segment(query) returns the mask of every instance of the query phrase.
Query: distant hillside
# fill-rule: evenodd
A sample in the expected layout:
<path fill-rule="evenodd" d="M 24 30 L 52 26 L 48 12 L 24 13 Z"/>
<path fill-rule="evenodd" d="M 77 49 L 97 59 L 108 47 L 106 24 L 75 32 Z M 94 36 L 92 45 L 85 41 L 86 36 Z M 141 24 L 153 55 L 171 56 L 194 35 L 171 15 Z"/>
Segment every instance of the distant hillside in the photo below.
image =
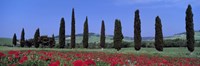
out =
<path fill-rule="evenodd" d="M 95 33 L 89 33 L 89 43 L 93 43 L 97 42 L 97 44 L 100 40 L 100 35 Z M 76 41 L 77 43 L 81 43 L 82 42 L 82 38 L 83 34 L 76 34 Z M 106 42 L 109 43 L 113 42 L 113 35 L 106 35 Z M 123 40 L 127 42 L 133 42 L 133 37 L 124 36 L 124 39 Z M 144 37 L 141 39 L 146 40 L 151 40 L 154 38 L 152 37 Z M 66 35 L 66 41 L 70 41 L 70 35 Z M 58 41 L 59 36 L 55 36 L 55 39 Z"/>
<path fill-rule="evenodd" d="M 186 38 L 186 32 L 182 32 L 182 33 L 175 34 L 172 36 L 165 37 L 164 39 L 181 39 L 185 40 Z M 200 40 L 200 31 L 195 31 L 195 40 Z"/>
<path fill-rule="evenodd" d="M 96 43 L 94 42 L 99 43 L 100 39 L 100 35 L 95 33 L 89 33 L 89 43 Z M 82 42 L 83 34 L 76 34 L 76 41 L 77 43 L 81 43 Z M 109 43 L 113 42 L 113 35 L 106 35 L 106 42 Z M 132 40 L 132 38 L 130 37 L 126 37 L 125 36 L 124 41 L 131 42 Z M 70 42 L 70 35 L 66 35 L 66 41 Z M 59 36 L 55 36 L 55 39 L 58 41 Z"/>
<path fill-rule="evenodd" d="M 0 38 L 0 45 L 11 45 L 12 43 L 12 39 L 10 38 Z"/>
<path fill-rule="evenodd" d="M 98 43 L 100 40 L 100 35 L 95 33 L 89 33 L 89 43 L 96 43 L 94 42 Z M 184 32 L 180 33 L 179 33 L 172 35 L 174 36 L 168 36 L 163 38 L 166 39 L 178 39 L 176 38 L 180 39 L 184 39 L 185 41 L 186 37 L 186 33 Z M 0 45 L 6 45 L 4 44 L 8 45 L 12 45 L 12 38 L 0 38 Z M 83 34 L 76 34 L 76 41 L 77 43 L 81 43 L 82 42 L 82 38 Z M 106 42 L 109 43 L 113 42 L 113 35 L 106 35 Z M 200 31 L 195 31 L 195 40 L 196 40 L 200 41 Z M 124 39 L 124 41 L 129 42 L 133 42 L 133 37 L 129 37 L 125 36 Z M 142 40 L 145 41 L 150 40 L 148 41 L 153 41 L 154 39 L 154 37 L 142 37 Z M 70 35 L 66 35 L 66 41 L 69 42 L 70 42 Z M 57 44 L 58 42 L 58 38 L 60 37 L 56 36 L 55 37 Z"/>

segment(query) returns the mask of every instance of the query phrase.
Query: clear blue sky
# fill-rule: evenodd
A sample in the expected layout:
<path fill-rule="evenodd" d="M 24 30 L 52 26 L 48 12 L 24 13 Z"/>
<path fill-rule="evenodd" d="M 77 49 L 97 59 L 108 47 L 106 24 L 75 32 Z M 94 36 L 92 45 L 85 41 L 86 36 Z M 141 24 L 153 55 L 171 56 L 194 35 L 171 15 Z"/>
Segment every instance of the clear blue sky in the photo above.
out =
<path fill-rule="evenodd" d="M 200 30 L 200 1 L 198 0 L 0 0 L 0 37 L 5 37 L 12 38 L 14 33 L 18 34 L 17 35 L 17 38 L 20 38 L 20 36 L 22 28 L 26 29 L 25 30 L 25 37 L 28 38 L 32 38 L 34 35 L 36 29 L 40 27 L 40 31 L 41 35 L 51 35 L 53 34 L 58 35 L 59 31 L 59 26 L 61 17 L 65 17 L 66 27 L 66 34 L 69 35 L 71 30 L 71 14 L 72 8 L 75 8 L 76 24 L 76 33 L 82 33 L 83 31 L 83 24 L 85 20 L 85 17 L 88 16 L 89 24 L 89 32 L 100 33 L 101 20 L 105 21 L 106 30 L 106 34 L 109 35 L 113 35 L 114 23 L 115 19 L 117 18 L 121 20 L 123 33 L 126 37 L 127 36 L 133 37 L 134 14 L 134 10 L 138 9 L 140 10 L 140 14 L 142 30 L 142 36 L 146 37 L 150 36 L 154 36 L 154 30 L 155 18 L 158 14 L 159 15 L 162 21 L 163 29 L 164 36 L 169 36 L 177 33 L 184 32 L 185 32 L 185 11 L 187 7 L 188 4 L 191 4 L 193 8 L 194 20 L 194 24 L 195 30 Z"/>

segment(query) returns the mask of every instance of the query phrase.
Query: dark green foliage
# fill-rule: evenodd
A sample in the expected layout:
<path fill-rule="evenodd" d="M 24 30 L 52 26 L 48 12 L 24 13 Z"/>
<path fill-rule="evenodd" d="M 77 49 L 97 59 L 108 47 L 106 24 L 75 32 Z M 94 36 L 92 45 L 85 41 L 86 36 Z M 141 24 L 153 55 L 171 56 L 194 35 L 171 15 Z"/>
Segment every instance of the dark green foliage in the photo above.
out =
<path fill-rule="evenodd" d="M 20 46 L 23 47 L 24 47 L 25 43 L 25 35 L 24 28 L 23 28 L 21 33 Z"/>
<path fill-rule="evenodd" d="M 170 39 L 164 40 L 164 47 L 186 47 L 187 45 L 186 44 L 186 40 L 181 39 L 177 38 L 178 39 Z"/>
<path fill-rule="evenodd" d="M 76 41 L 74 40 L 76 40 L 75 31 L 75 16 L 74 9 L 73 7 L 72 13 L 72 17 L 71 30 L 71 48 L 75 48 Z"/>
<path fill-rule="evenodd" d="M 34 39 L 30 39 L 25 41 L 26 42 L 26 46 L 30 48 L 33 44 L 34 43 Z"/>
<path fill-rule="evenodd" d="M 114 41 L 114 48 L 117 49 L 118 52 L 121 48 L 122 41 L 124 37 L 123 37 L 121 24 L 120 20 L 116 19 L 115 22 L 114 35 L 114 39 L 113 37 Z"/>
<path fill-rule="evenodd" d="M 88 48 L 88 32 L 89 34 L 88 27 L 88 19 L 87 16 L 84 24 L 84 27 L 83 38 L 82 43 L 83 41 L 83 46 L 84 48 Z"/>
<path fill-rule="evenodd" d="M 17 37 L 15 32 L 13 38 L 12 42 L 15 47 L 17 43 Z"/>
<path fill-rule="evenodd" d="M 39 46 L 39 41 L 38 41 L 40 36 L 40 32 L 39 28 L 38 28 L 35 33 L 34 36 L 34 44 L 35 48 L 38 48 Z"/>
<path fill-rule="evenodd" d="M 187 47 L 190 52 L 193 52 L 194 50 L 194 45 L 195 41 L 194 36 L 194 30 L 193 17 L 192 9 L 191 5 L 188 5 L 188 7 L 186 11 L 186 18 L 185 16 L 186 24 L 186 35 L 187 43 Z"/>
<path fill-rule="evenodd" d="M 65 46 L 65 22 L 64 18 L 61 18 L 60 26 L 59 35 L 59 45 L 60 43 L 59 47 L 61 48 L 64 48 Z"/>
<path fill-rule="evenodd" d="M 104 21 L 102 19 L 101 31 L 100 44 L 101 48 L 105 48 L 105 37 L 106 39 L 105 34 L 105 28 Z"/>
<path fill-rule="evenodd" d="M 141 48 L 141 43 L 142 39 L 141 34 L 141 23 L 139 14 L 139 10 L 136 10 L 135 13 L 134 26 L 134 42 L 135 46 L 134 46 L 136 51 L 139 51 Z"/>
<path fill-rule="evenodd" d="M 161 51 L 163 51 L 163 44 L 164 46 L 163 37 L 162 28 L 161 19 L 159 17 L 158 15 L 155 20 L 156 24 L 155 22 L 155 44 L 154 42 L 156 50 Z"/>
<path fill-rule="evenodd" d="M 55 46 L 55 38 L 53 33 L 51 40 L 50 38 L 49 47 L 52 48 Z"/>

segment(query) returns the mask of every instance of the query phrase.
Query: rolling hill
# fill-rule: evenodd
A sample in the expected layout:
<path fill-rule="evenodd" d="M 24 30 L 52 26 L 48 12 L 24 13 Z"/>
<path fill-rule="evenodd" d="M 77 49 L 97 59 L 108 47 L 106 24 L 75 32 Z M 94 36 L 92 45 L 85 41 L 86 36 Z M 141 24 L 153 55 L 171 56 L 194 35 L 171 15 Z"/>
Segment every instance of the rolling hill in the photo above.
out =
<path fill-rule="evenodd" d="M 0 38 L 0 45 L 12 45 L 12 39 L 10 38 Z"/>
<path fill-rule="evenodd" d="M 173 39 L 171 40 L 176 39 L 178 39 L 176 38 L 185 40 L 186 38 L 186 32 L 181 32 L 183 33 L 179 33 L 172 35 L 174 36 L 168 36 L 163 38 L 166 39 Z M 89 43 L 99 43 L 100 37 L 100 35 L 95 33 L 89 33 Z M 0 38 L 0 45 L 12 45 L 12 38 Z M 76 41 L 77 43 L 81 43 L 82 42 L 82 38 L 83 34 L 76 34 Z M 106 35 L 106 42 L 109 43 L 113 42 L 113 35 Z M 200 41 L 200 31 L 195 31 L 195 40 Z M 133 37 L 129 37 L 125 36 L 123 40 L 127 42 L 133 42 Z M 142 40 L 145 41 L 153 41 L 154 39 L 154 37 L 142 37 Z M 70 35 L 66 35 L 66 41 L 69 42 L 70 42 Z M 59 36 L 55 36 L 56 41 L 58 44 L 58 40 Z"/>
<path fill-rule="evenodd" d="M 186 40 L 186 32 L 182 32 L 182 33 L 175 34 L 172 36 L 165 37 L 164 39 L 181 39 Z M 200 41 L 200 31 L 195 31 L 195 40 Z"/>

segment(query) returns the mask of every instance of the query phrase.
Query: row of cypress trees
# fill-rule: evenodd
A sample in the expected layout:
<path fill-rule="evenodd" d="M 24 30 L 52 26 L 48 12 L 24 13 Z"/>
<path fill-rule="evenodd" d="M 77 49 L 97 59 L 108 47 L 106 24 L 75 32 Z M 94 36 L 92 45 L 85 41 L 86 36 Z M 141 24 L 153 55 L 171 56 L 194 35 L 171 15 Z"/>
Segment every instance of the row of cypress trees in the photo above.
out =
<path fill-rule="evenodd" d="M 186 11 L 186 19 L 185 17 L 186 23 L 186 32 L 187 46 L 189 51 L 192 52 L 194 51 L 194 41 L 195 43 L 194 36 L 194 31 L 193 16 L 192 9 L 191 5 L 188 5 L 188 7 Z M 135 50 L 139 51 L 141 48 L 142 39 L 141 34 L 141 22 L 139 12 L 139 10 L 137 10 L 135 11 L 134 26 L 134 41 L 135 47 L 134 45 Z M 162 24 L 161 20 L 159 16 L 158 15 L 155 19 L 155 46 L 156 50 L 161 51 L 163 51 L 163 45 L 164 45 L 162 29 Z M 114 34 L 114 38 L 113 36 L 114 42 L 113 40 L 114 46 L 114 48 L 118 50 L 118 52 L 121 48 L 122 41 L 124 37 L 123 36 L 121 22 L 119 19 L 116 19 L 115 21 Z M 64 48 L 65 46 L 65 22 L 64 18 L 61 18 L 60 24 L 59 35 L 59 46 L 60 48 Z M 74 7 L 72 10 L 71 33 L 71 48 L 75 48 L 76 41 L 75 32 L 75 16 Z M 86 17 L 84 24 L 83 41 L 82 39 L 83 46 L 84 48 L 88 48 L 88 32 L 89 34 L 88 25 L 88 17 Z M 105 27 L 104 20 L 102 20 L 101 30 L 100 43 L 101 48 L 105 48 Z M 39 28 L 38 28 L 35 33 L 34 38 L 34 44 L 36 48 L 39 47 L 39 43 L 37 43 L 38 38 L 40 35 Z M 24 47 L 25 41 L 24 34 L 25 36 L 24 29 L 23 27 L 21 34 L 20 45 L 22 47 Z M 13 39 L 13 44 L 16 45 L 16 42 L 15 42 L 17 39 L 16 34 L 14 34 Z"/>
<path fill-rule="evenodd" d="M 34 47 L 37 48 L 41 45 L 40 44 L 38 40 L 40 36 L 40 32 L 39 28 L 37 28 L 34 35 L 33 42 Z M 32 45 L 32 43 L 29 44 L 29 43 L 27 44 L 25 39 L 25 34 L 24 27 L 21 32 L 20 46 L 23 47 L 24 47 L 26 43 L 27 45 L 25 46 L 31 47 Z M 15 32 L 13 38 L 12 42 L 15 47 L 16 45 L 18 40 L 17 39 L 16 33 Z M 52 36 L 52 40 L 55 41 L 54 34 Z M 49 47 L 51 48 L 55 45 L 51 45 Z M 54 42 L 54 44 L 55 44 L 55 43 Z"/>
<path fill-rule="evenodd" d="M 186 25 L 185 30 L 186 28 L 186 35 L 187 47 L 190 52 L 193 52 L 194 50 L 194 42 L 195 44 L 194 31 L 193 17 L 192 8 L 190 4 L 189 4 L 187 8 L 186 13 L 185 21 Z M 141 33 L 141 23 L 139 14 L 139 10 L 136 10 L 135 12 L 134 27 L 134 39 L 135 47 L 134 45 L 136 51 L 140 50 L 141 46 L 141 40 L 142 42 Z M 163 40 L 162 25 L 161 20 L 159 16 L 157 16 L 155 20 L 155 43 L 154 43 L 156 50 L 161 51 L 163 51 L 163 47 L 164 43 Z"/>

